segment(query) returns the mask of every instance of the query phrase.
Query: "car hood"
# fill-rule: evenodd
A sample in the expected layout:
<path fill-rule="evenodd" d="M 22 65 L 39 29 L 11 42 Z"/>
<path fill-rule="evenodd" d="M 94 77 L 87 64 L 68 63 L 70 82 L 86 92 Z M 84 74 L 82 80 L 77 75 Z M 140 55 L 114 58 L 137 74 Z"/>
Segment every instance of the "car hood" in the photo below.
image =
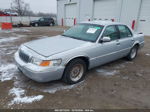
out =
<path fill-rule="evenodd" d="M 33 41 L 23 44 L 30 49 L 41 55 L 46 57 L 60 53 L 73 49 L 79 47 L 86 45 L 87 43 L 91 43 L 89 42 L 84 41 L 80 40 L 74 39 L 68 37 L 60 36 L 56 36 L 54 37 L 50 37 L 46 38 Z"/>

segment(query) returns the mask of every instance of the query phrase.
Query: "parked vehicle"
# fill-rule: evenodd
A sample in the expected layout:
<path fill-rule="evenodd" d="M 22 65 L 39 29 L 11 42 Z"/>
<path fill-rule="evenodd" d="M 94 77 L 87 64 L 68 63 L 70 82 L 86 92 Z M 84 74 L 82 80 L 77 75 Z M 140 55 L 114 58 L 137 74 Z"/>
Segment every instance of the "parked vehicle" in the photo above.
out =
<path fill-rule="evenodd" d="M 83 80 L 85 76 L 86 71 L 97 66 L 99 66 L 118 59 L 125 57 L 129 60 L 132 60 L 136 58 L 139 49 L 144 46 L 144 34 L 136 34 L 126 25 L 119 23 L 114 22 L 96 21 L 92 21 L 90 22 L 84 22 L 77 25 L 73 27 L 68 30 L 62 35 L 56 36 L 54 37 L 37 40 L 23 44 L 15 54 L 15 58 L 18 68 L 28 77 L 36 81 L 41 82 L 47 82 L 61 79 L 65 82 L 69 84 L 74 84 L 79 82 Z"/>
<path fill-rule="evenodd" d="M 55 24 L 54 19 L 52 18 L 41 18 L 38 20 L 32 21 L 30 22 L 30 26 L 36 26 L 34 27 L 43 26 L 54 26 Z"/>

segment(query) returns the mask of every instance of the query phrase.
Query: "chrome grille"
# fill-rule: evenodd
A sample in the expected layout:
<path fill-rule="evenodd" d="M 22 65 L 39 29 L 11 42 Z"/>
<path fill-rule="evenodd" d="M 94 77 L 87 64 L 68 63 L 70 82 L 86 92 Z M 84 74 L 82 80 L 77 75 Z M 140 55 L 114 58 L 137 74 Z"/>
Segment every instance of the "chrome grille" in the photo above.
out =
<path fill-rule="evenodd" d="M 21 59 L 22 60 L 27 63 L 30 61 L 30 57 L 26 54 L 20 50 L 19 52 L 19 56 Z"/>

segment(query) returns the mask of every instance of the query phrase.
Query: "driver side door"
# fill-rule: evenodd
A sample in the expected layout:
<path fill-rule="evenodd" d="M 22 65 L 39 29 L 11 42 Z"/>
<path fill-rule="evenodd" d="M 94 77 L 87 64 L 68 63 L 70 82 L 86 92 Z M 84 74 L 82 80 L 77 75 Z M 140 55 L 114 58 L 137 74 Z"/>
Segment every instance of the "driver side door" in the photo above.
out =
<path fill-rule="evenodd" d="M 93 67 L 97 66 L 110 62 L 119 58 L 119 54 L 118 52 L 120 44 L 119 41 L 120 36 L 118 31 L 115 25 L 110 25 L 112 26 L 107 26 L 105 29 L 103 34 L 99 43 L 97 43 L 93 49 L 93 53 L 92 53 L 94 58 L 91 59 L 91 63 L 92 65 L 90 66 L 95 66 Z M 103 37 L 110 37 L 111 41 L 109 42 L 103 42 L 101 41 Z"/>

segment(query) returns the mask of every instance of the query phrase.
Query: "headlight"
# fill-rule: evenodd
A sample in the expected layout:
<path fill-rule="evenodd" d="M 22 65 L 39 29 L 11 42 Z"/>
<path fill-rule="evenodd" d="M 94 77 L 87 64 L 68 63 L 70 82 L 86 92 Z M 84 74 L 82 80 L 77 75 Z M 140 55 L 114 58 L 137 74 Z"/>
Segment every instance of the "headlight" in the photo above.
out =
<path fill-rule="evenodd" d="M 37 58 L 32 58 L 32 61 L 31 62 L 36 65 L 44 67 L 53 66 L 59 66 L 61 64 L 62 60 L 61 59 L 49 60 L 41 60 Z"/>

